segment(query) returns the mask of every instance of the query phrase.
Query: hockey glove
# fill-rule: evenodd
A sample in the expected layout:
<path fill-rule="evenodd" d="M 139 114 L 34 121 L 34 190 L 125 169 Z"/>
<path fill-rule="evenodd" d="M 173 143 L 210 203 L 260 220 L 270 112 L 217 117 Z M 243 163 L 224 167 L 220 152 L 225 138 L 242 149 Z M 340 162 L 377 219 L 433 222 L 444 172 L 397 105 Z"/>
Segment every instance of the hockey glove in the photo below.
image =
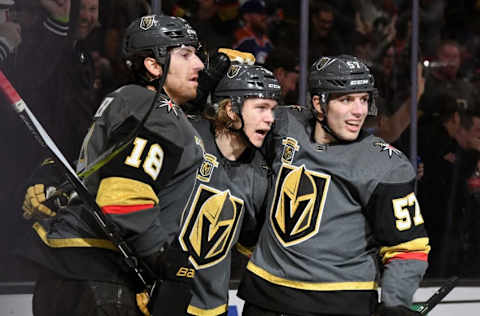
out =
<path fill-rule="evenodd" d="M 143 315 L 147 316 L 151 316 L 151 315 L 148 309 L 149 299 L 149 295 L 145 292 L 141 292 L 143 293 L 137 293 L 136 296 L 136 302 L 138 307 L 142 313 Z"/>
<path fill-rule="evenodd" d="M 414 311 L 404 306 L 386 306 L 383 304 L 381 304 L 377 307 L 375 315 L 378 316 L 421 316 L 420 312 Z"/>
<path fill-rule="evenodd" d="M 219 47 L 218 52 L 226 54 L 229 58 L 231 62 L 236 62 L 241 64 L 245 64 L 252 65 L 255 63 L 255 58 L 253 54 L 246 52 L 225 48 L 220 48 Z"/>
<path fill-rule="evenodd" d="M 167 315 L 172 316 L 181 316 L 185 315 L 192 296 L 191 290 L 193 286 L 193 279 L 195 276 L 195 270 L 188 260 L 189 254 L 182 249 L 176 237 L 171 245 L 155 259 L 155 266 L 161 280 L 157 290 L 153 295 L 150 305 L 150 310 L 152 311 L 152 315 L 157 316 Z"/>
<path fill-rule="evenodd" d="M 205 69 L 199 73 L 197 92 L 196 98 L 186 104 L 186 108 L 184 110 L 189 114 L 196 114 L 201 113 L 206 105 L 209 94 L 214 91 L 216 87 L 219 82 L 226 74 L 230 66 L 230 60 L 227 55 L 223 53 L 218 52 L 211 57 L 208 64 L 208 68 Z"/>
<path fill-rule="evenodd" d="M 24 211 L 23 216 L 26 219 L 47 217 L 51 217 L 56 215 L 55 210 L 59 207 L 58 203 L 57 198 L 64 198 L 64 202 L 66 205 L 66 199 L 61 194 L 54 198 L 51 198 L 56 192 L 55 188 L 51 186 L 45 189 L 44 184 L 37 184 L 30 186 L 27 190 L 22 207 L 23 211 Z"/>

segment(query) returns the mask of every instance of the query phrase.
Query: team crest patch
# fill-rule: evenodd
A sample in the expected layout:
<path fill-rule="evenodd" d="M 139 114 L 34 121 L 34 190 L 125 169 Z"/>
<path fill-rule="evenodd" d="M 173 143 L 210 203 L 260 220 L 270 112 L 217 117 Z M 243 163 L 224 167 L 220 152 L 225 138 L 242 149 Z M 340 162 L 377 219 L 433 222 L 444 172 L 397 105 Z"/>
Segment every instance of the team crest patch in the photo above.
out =
<path fill-rule="evenodd" d="M 292 164 L 295 153 L 295 152 L 299 150 L 300 148 L 296 139 L 290 137 L 286 137 L 286 138 L 282 140 L 283 149 L 282 158 L 281 157 L 283 163 Z"/>
<path fill-rule="evenodd" d="M 164 98 L 160 100 L 159 105 L 158 107 L 161 108 L 165 107 L 169 113 L 172 112 L 177 116 L 177 106 L 173 101 L 169 99 Z"/>
<path fill-rule="evenodd" d="M 332 63 L 335 59 L 328 57 L 322 57 L 321 59 L 316 62 L 312 67 L 318 71 L 319 71 L 328 65 Z"/>
<path fill-rule="evenodd" d="M 218 163 L 217 158 L 213 155 L 207 153 L 205 154 L 204 155 L 204 160 L 202 164 L 198 170 L 197 177 L 200 181 L 207 182 L 209 182 L 214 169 L 214 168 L 218 167 Z"/>
<path fill-rule="evenodd" d="M 235 77 L 239 74 L 241 67 L 238 65 L 232 65 L 229 69 L 227 73 L 227 77 L 231 79 Z"/>
<path fill-rule="evenodd" d="M 381 142 L 375 142 L 373 146 L 380 147 L 380 151 L 386 151 L 390 159 L 394 154 L 400 156 L 402 155 L 401 151 L 397 149 L 391 145 L 387 143 Z"/>
<path fill-rule="evenodd" d="M 154 25 L 154 16 L 152 15 L 148 16 L 145 16 L 141 18 L 140 23 L 140 29 L 144 30 L 148 30 L 150 28 Z"/>

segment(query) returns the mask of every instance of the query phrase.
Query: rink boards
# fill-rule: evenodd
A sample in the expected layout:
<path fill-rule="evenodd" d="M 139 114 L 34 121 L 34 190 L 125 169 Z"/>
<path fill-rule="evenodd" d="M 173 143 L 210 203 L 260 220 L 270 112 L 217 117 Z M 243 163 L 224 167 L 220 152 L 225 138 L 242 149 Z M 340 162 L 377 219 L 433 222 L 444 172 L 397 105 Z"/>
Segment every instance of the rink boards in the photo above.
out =
<path fill-rule="evenodd" d="M 455 315 L 470 316 L 475 316 L 479 315 L 480 307 L 480 286 L 462 286 L 454 288 L 452 292 L 428 315 L 433 316 L 450 316 Z M 26 293 L 22 294 L 0 294 L 0 316 L 32 316 L 31 305 L 32 293 Z M 243 305 L 243 301 L 236 296 L 236 290 L 230 290 L 230 303 L 228 316 L 237 316 L 241 315 Z M 439 287 L 422 287 L 415 293 L 414 302 L 422 302 L 427 300 Z M 2 293 L 7 292 L 3 289 Z"/>

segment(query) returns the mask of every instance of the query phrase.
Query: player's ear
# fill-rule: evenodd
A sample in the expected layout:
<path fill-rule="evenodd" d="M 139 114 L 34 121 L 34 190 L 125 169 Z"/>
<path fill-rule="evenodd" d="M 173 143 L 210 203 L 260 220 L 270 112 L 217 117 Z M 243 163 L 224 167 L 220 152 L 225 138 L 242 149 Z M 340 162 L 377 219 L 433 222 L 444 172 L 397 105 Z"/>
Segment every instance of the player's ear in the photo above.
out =
<path fill-rule="evenodd" d="M 147 70 L 152 76 L 152 77 L 157 78 L 161 76 L 162 72 L 162 68 L 161 66 L 154 58 L 150 57 L 146 57 L 144 60 L 144 65 Z"/>
<path fill-rule="evenodd" d="M 232 104 L 231 100 L 230 102 L 229 100 L 225 105 L 225 110 L 229 118 L 233 121 L 235 121 L 239 119 L 237 114 L 233 111 Z"/>
<path fill-rule="evenodd" d="M 318 119 L 323 119 L 323 110 L 321 105 L 320 104 L 320 99 L 318 95 L 314 95 L 312 98 L 312 105 L 315 110 L 318 114 Z"/>

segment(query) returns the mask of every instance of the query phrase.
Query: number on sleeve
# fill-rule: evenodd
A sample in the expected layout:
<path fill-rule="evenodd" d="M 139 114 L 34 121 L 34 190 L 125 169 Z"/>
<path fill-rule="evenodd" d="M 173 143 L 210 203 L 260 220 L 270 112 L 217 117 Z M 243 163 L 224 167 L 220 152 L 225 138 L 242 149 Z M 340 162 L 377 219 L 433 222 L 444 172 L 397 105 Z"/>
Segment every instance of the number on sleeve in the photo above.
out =
<path fill-rule="evenodd" d="M 399 231 L 402 231 L 410 229 L 412 225 L 412 220 L 410 215 L 409 208 L 410 207 L 414 206 L 414 210 L 415 210 L 413 218 L 413 224 L 416 226 L 423 224 L 424 221 L 420 211 L 420 208 L 418 202 L 414 193 L 413 192 L 404 197 L 392 200 L 395 218 L 396 218 L 396 226 Z"/>
<path fill-rule="evenodd" d="M 154 180 L 156 180 L 161 170 L 163 163 L 164 156 L 164 152 L 161 146 L 157 144 L 150 145 L 150 147 L 147 155 L 143 163 L 143 168 L 146 173 Z M 132 151 L 128 157 L 126 158 L 124 163 L 135 168 L 139 168 L 142 162 L 141 158 L 147 144 L 147 140 L 139 137 L 138 137 L 133 142 L 134 146 Z"/>

